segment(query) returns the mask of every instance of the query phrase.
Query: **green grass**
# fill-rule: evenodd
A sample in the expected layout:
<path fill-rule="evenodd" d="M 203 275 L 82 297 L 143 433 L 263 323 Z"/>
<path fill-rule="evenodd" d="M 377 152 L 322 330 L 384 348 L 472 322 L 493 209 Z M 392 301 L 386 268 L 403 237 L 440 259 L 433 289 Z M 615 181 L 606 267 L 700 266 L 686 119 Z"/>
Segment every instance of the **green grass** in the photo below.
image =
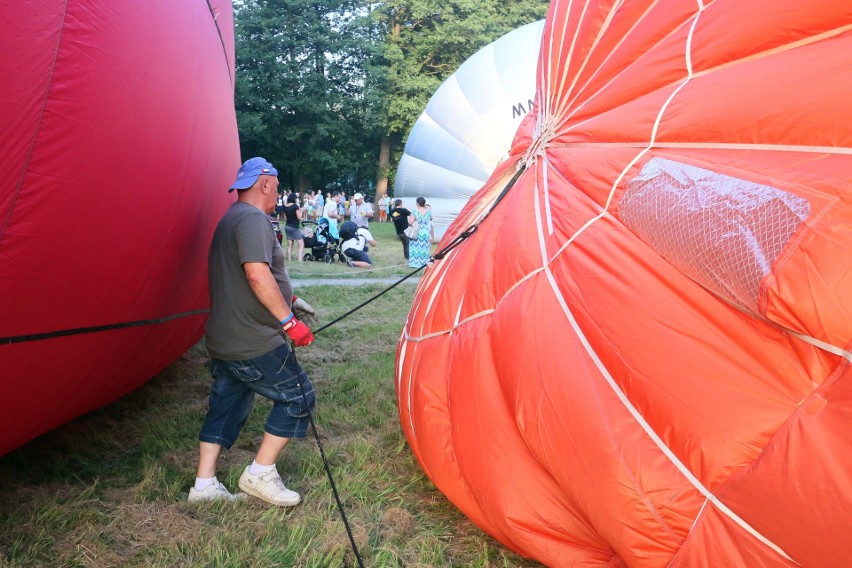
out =
<path fill-rule="evenodd" d="M 139 390 L 102 409 L 71 422 L 0 459 L 0 566 L 107 567 L 111 566 L 286 567 L 355 566 L 354 559 L 313 437 L 292 442 L 277 465 L 288 486 L 302 493 L 303 503 L 292 509 L 278 509 L 253 499 L 238 503 L 188 504 L 186 499 L 197 461 L 197 433 L 204 416 L 209 386 L 206 351 L 202 341 Z M 399 428 L 393 379 L 396 344 L 413 296 L 414 286 L 402 285 L 320 334 L 312 346 L 298 350 L 300 361 L 313 380 L 319 398 L 315 418 L 353 533 L 367 567 L 530 567 L 539 565 L 518 557 L 475 527 L 436 490 L 417 465 Z M 220 460 L 219 479 L 234 490 L 241 471 L 252 460 L 270 403 L 259 399 L 238 441 Z M 348 287 L 304 286 L 298 292 L 315 306 L 324 324 L 383 289 L 377 285 Z M 378 226 L 377 266 L 390 266 L 394 253 L 402 263 L 401 249 L 389 225 Z M 355 271 L 344 267 L 306 263 L 301 268 Z"/>

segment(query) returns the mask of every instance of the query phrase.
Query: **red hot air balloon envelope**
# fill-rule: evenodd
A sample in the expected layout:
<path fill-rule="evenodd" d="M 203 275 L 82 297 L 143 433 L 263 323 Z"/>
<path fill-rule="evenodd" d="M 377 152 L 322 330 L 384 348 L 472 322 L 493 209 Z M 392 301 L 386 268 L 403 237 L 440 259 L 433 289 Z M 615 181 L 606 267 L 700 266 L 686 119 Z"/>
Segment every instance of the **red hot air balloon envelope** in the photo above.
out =
<path fill-rule="evenodd" d="M 444 243 L 484 217 L 516 170 L 524 172 L 469 239 L 428 270 L 420 283 L 399 347 L 396 375 L 401 423 L 414 453 L 431 479 L 471 520 L 512 549 L 551 566 L 733 566 L 852 566 L 852 456 L 849 433 L 852 416 L 852 254 L 852 3 L 829 1 L 697 1 L 559 2 L 552 3 L 542 41 L 535 108 L 518 130 L 511 156 L 472 199 L 445 236 Z"/>
<path fill-rule="evenodd" d="M 4 3 L 0 7 L 0 55 L 3 59 L 0 158 L 0 455 L 72 418 L 121 397 L 157 373 L 199 339 L 207 316 L 206 253 L 215 223 L 232 198 L 226 191 L 240 162 L 233 98 L 233 23 L 230 2 L 174 0 L 112 3 L 72 0 Z"/>

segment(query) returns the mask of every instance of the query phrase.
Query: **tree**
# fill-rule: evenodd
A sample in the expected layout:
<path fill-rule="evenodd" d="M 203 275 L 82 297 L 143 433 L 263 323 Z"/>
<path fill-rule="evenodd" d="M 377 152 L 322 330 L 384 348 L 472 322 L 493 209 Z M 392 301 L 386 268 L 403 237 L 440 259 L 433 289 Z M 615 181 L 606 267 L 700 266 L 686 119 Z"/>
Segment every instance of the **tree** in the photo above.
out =
<path fill-rule="evenodd" d="M 237 85 L 235 99 L 243 158 L 261 154 L 276 164 L 283 187 L 294 190 L 329 188 L 367 192 L 375 180 L 377 191 L 382 192 L 408 132 L 435 90 L 474 52 L 512 29 L 544 17 L 548 5 L 544 0 L 390 0 L 378 3 L 361 0 L 245 0 L 235 3 Z"/>
<path fill-rule="evenodd" d="M 236 6 L 235 14 L 237 75 L 235 101 L 243 158 L 262 154 L 277 166 L 282 186 L 294 190 L 329 187 L 346 180 L 355 184 L 374 175 L 375 161 L 367 151 L 363 86 L 365 81 L 362 62 L 371 48 L 360 34 L 357 0 L 247 0 Z M 377 132 L 373 144 L 377 144 Z"/>

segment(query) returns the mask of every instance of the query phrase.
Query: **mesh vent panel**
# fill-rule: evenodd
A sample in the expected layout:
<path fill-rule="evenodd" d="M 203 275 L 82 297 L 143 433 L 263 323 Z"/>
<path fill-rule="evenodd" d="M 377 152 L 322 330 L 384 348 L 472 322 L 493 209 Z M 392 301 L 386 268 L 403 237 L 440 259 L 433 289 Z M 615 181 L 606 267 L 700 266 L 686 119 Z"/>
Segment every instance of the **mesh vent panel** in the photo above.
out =
<path fill-rule="evenodd" d="M 704 286 L 737 304 L 757 313 L 761 280 L 772 270 L 772 266 L 801 223 L 806 220 L 810 212 L 809 200 L 785 191 L 693 166 L 655 157 L 645 165 L 636 177 L 628 182 L 626 191 L 619 206 L 619 214 L 624 224 L 684 273 Z"/>

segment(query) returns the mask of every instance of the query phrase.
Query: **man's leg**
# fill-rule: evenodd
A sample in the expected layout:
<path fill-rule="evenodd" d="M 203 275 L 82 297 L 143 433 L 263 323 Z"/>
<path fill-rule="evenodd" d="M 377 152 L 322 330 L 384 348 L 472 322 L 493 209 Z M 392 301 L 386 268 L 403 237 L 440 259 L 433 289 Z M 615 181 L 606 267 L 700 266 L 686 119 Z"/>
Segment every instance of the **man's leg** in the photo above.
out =
<path fill-rule="evenodd" d="M 216 466 L 218 458 L 221 453 L 222 446 L 216 443 L 200 442 L 199 447 L 200 458 L 195 483 L 190 489 L 188 498 L 189 502 L 209 501 L 218 500 L 234 501 L 247 496 L 243 494 L 232 494 L 216 479 Z"/>
<path fill-rule="evenodd" d="M 285 437 L 276 436 L 265 431 L 255 459 L 258 464 L 266 466 L 273 465 L 280 456 L 290 439 Z"/>
<path fill-rule="evenodd" d="M 313 409 L 315 398 L 312 385 L 287 345 L 283 345 L 272 352 L 253 360 L 263 370 L 263 378 L 250 384 L 250 388 L 273 401 L 273 406 L 268 417 L 263 437 L 254 462 L 240 476 L 239 487 L 247 493 L 272 504 L 280 506 L 294 506 L 300 502 L 300 494 L 287 489 L 274 466 L 291 437 L 304 437 L 309 423 L 309 411 Z"/>
<path fill-rule="evenodd" d="M 199 456 L 196 483 L 190 491 L 189 500 L 194 501 L 216 499 L 232 499 L 236 496 L 229 493 L 216 479 L 217 462 L 223 448 L 230 447 L 238 435 L 251 409 L 254 393 L 229 373 L 228 363 L 214 359 L 211 369 L 213 379 L 207 414 L 199 436 Z"/>
<path fill-rule="evenodd" d="M 222 446 L 218 444 L 206 442 L 199 442 L 199 455 L 200 455 L 197 473 L 197 478 L 212 478 L 216 476 L 216 470 L 217 462 L 222 450 Z"/>
<path fill-rule="evenodd" d="M 368 255 L 364 251 L 360 251 L 353 249 L 347 249 L 344 254 L 350 259 L 349 262 L 350 266 L 362 267 L 366 268 L 372 266 L 372 262 Z"/>
<path fill-rule="evenodd" d="M 398 237 L 402 243 L 403 249 L 404 257 L 407 261 L 409 258 L 409 244 L 410 240 L 408 236 L 403 233 L 398 233 Z"/>
<path fill-rule="evenodd" d="M 217 465 L 218 459 L 224 447 L 230 447 L 240 430 L 251 408 L 254 394 L 239 383 L 230 379 L 226 370 L 214 361 L 213 368 L 214 381 L 211 390 L 210 402 L 207 414 L 199 436 L 199 458 L 195 483 L 189 493 L 189 501 L 234 500 L 243 496 L 231 494 L 216 478 Z"/>

